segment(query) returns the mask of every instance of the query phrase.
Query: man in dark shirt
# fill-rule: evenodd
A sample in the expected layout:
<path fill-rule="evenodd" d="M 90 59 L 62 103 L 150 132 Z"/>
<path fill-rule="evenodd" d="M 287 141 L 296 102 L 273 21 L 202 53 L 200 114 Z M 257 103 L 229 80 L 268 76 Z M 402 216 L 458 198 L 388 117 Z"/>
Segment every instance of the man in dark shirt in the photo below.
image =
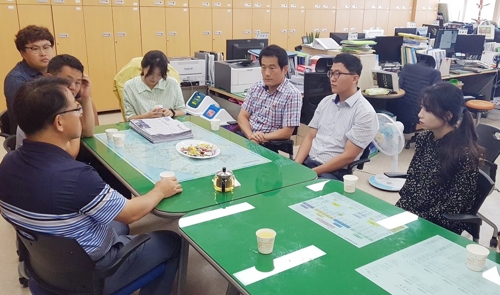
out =
<path fill-rule="evenodd" d="M 7 102 L 7 107 L 11 129 L 10 133 L 15 135 L 17 127 L 17 119 L 13 110 L 13 105 L 16 94 L 21 86 L 28 81 L 41 77 L 47 72 L 48 63 L 54 55 L 53 44 L 54 46 L 54 37 L 47 28 L 30 25 L 20 30 L 16 35 L 15 44 L 23 59 L 23 60 L 16 65 L 7 75 L 4 82 L 4 92 Z"/>
<path fill-rule="evenodd" d="M 128 234 L 128 227 L 124 225 L 136 221 L 146 215 L 163 199 L 181 192 L 182 188 L 175 177 L 163 179 L 156 183 L 153 189 L 145 195 L 128 200 L 104 182 L 92 167 L 81 162 L 74 160 L 68 152 L 68 145 L 70 141 L 81 136 L 82 127 L 80 118 L 82 107 L 77 104 L 70 90 L 68 80 L 50 77 L 44 77 L 25 83 L 19 90 L 14 102 L 14 109 L 20 126 L 25 132 L 27 137 L 22 147 L 6 155 L 0 165 L 0 202 L 1 214 L 8 222 L 38 232 L 74 238 L 99 266 L 106 266 L 111 263 L 118 253 L 133 237 Z M 106 279 L 104 294 L 111 294 L 163 263 L 166 268 L 165 272 L 141 290 L 141 294 L 169 294 L 177 270 L 180 241 L 178 234 L 168 231 L 159 231 L 150 233 L 151 238 L 135 251 L 124 263 L 114 275 Z"/>

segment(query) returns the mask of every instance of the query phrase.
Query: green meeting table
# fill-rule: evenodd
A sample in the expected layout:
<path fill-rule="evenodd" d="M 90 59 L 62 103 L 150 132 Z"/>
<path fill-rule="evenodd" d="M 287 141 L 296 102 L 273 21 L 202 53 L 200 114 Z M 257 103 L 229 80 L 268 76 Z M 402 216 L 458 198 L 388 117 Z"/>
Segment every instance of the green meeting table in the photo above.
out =
<path fill-rule="evenodd" d="M 179 218 L 187 212 L 228 202 L 315 179 L 317 176 L 315 172 L 308 168 L 265 148 L 223 128 L 217 131 L 211 131 L 210 122 L 202 118 L 193 116 L 183 116 L 176 119 L 185 122 L 190 122 L 207 131 L 215 134 L 234 144 L 232 148 L 241 147 L 242 152 L 254 157 L 258 155 L 267 162 L 234 170 L 234 174 L 242 186 L 235 188 L 233 192 L 226 193 L 216 192 L 212 183 L 215 172 L 223 167 L 210 167 L 214 171 L 209 175 L 181 182 L 183 192 L 179 194 L 161 201 L 153 211 L 155 215 L 166 218 Z M 101 135 L 109 128 L 115 128 L 122 131 L 130 130 L 129 122 L 96 126 L 95 131 L 95 136 L 90 138 L 83 138 L 83 145 L 124 184 L 136 196 L 142 195 L 148 192 L 153 188 L 155 183 L 136 165 L 134 166 L 124 155 L 120 155 L 112 148 L 112 144 L 108 145 L 96 137 Z M 183 285 L 187 263 L 187 256 L 189 245 L 184 241 L 183 246 L 180 270 L 181 278 L 179 284 Z M 158 161 L 163 160 L 160 155 L 153 153 L 154 144 L 147 144 L 143 146 L 140 152 L 143 157 L 150 156 L 159 157 Z M 181 156 L 175 159 L 181 164 L 190 165 L 196 165 L 196 161 Z M 227 169 L 231 169 L 231 161 L 227 165 Z M 126 136 L 125 147 L 128 144 Z"/>
<path fill-rule="evenodd" d="M 318 191 L 309 190 L 306 186 L 325 180 L 314 180 L 305 183 L 283 188 L 246 198 L 191 212 L 183 216 L 179 222 L 181 233 L 196 250 L 229 281 L 228 294 L 388 294 L 385 290 L 360 274 L 356 269 L 376 260 L 437 235 L 463 247 L 473 242 L 421 218 L 407 224 L 407 228 L 394 233 L 360 248 L 326 229 L 288 207 L 329 193 L 337 192 L 388 217 L 405 211 L 358 189 L 352 194 L 343 193 L 343 182 L 331 180 Z M 273 270 L 273 259 L 312 245 L 324 251 L 326 255 L 249 284 L 242 283 L 234 274 L 254 267 L 261 272 Z M 261 228 L 271 228 L 277 232 L 273 253 L 268 255 L 261 254 L 257 251 L 256 231 Z M 251 206 L 252 209 L 220 217 L 203 219 L 208 214 L 219 212 L 242 205 Z M 491 253 L 489 259 L 500 263 L 500 254 Z M 191 221 L 204 217 L 196 222 Z"/>

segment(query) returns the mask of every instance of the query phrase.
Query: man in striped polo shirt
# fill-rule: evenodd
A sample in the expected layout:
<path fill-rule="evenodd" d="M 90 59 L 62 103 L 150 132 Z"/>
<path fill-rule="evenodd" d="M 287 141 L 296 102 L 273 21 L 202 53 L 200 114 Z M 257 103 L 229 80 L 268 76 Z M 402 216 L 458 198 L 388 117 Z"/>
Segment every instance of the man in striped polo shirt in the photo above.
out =
<path fill-rule="evenodd" d="M 357 86 L 362 70 L 361 60 L 353 55 L 349 54 L 338 54 L 333 60 L 333 64 L 328 73 L 333 94 L 326 97 L 320 102 L 309 125 L 310 129 L 300 146 L 295 161 L 301 163 L 315 171 L 319 178 L 335 179 L 342 180 L 346 172 L 344 168 L 350 163 L 359 158 L 362 152 L 374 138 L 378 130 L 378 121 L 375 111 L 368 101 L 362 96 L 361 91 Z"/>
<path fill-rule="evenodd" d="M 119 252 L 134 237 L 129 235 L 127 225 L 141 218 L 150 212 L 163 198 L 170 197 L 183 190 L 175 178 L 160 180 L 150 192 L 140 197 L 128 200 L 104 182 L 92 167 L 76 160 L 68 153 L 68 143 L 72 140 L 80 137 L 82 132 L 81 115 L 82 107 L 78 105 L 72 93 L 68 88 L 69 83 L 66 79 L 46 77 L 29 82 L 21 86 L 14 103 L 14 110 L 20 126 L 25 132 L 27 137 L 22 147 L 6 155 L 0 165 L 0 203 L 2 216 L 10 223 L 38 232 L 74 238 L 99 266 L 108 266 Z M 169 294 L 178 266 L 178 249 L 181 241 L 176 233 L 168 231 L 158 231 L 150 233 L 151 238 L 130 256 L 113 276 L 106 279 L 104 294 L 109 294 L 121 288 L 163 263 L 166 267 L 165 273 L 143 288 L 140 294 Z"/>
<path fill-rule="evenodd" d="M 277 140 L 289 139 L 291 136 L 295 127 L 300 126 L 300 116 L 302 104 L 302 97 L 300 91 L 293 86 L 286 77 L 288 69 L 288 57 L 286 51 L 282 48 L 276 45 L 270 45 L 260 52 L 259 59 L 263 80 L 256 83 L 248 90 L 245 99 L 238 116 L 238 123 L 242 133 L 250 140 L 265 146 L 268 141 Z"/>

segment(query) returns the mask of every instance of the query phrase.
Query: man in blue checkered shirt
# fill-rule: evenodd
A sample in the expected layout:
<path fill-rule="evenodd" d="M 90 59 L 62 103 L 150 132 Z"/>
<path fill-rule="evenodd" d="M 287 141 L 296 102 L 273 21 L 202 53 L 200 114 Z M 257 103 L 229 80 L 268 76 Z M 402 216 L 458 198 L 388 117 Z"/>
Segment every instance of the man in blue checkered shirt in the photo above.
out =
<path fill-rule="evenodd" d="M 261 51 L 259 58 L 263 80 L 256 83 L 248 90 L 246 97 L 238 117 L 238 123 L 243 134 L 250 140 L 263 145 L 272 140 L 277 140 L 290 139 L 295 127 L 300 126 L 300 116 L 302 104 L 302 96 L 299 90 L 294 87 L 286 77 L 288 69 L 288 57 L 286 51 L 282 48 L 276 45 L 270 45 Z"/>

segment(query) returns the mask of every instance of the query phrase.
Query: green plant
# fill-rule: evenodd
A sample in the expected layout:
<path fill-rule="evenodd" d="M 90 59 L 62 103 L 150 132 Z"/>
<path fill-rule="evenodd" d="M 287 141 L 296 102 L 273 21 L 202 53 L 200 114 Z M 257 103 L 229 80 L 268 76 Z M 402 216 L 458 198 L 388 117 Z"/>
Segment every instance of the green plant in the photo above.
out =
<path fill-rule="evenodd" d="M 320 32 L 318 31 L 316 32 L 314 32 L 306 33 L 307 39 L 308 37 L 308 42 L 309 44 L 313 43 L 313 42 L 315 38 L 319 38 L 320 36 Z"/>

